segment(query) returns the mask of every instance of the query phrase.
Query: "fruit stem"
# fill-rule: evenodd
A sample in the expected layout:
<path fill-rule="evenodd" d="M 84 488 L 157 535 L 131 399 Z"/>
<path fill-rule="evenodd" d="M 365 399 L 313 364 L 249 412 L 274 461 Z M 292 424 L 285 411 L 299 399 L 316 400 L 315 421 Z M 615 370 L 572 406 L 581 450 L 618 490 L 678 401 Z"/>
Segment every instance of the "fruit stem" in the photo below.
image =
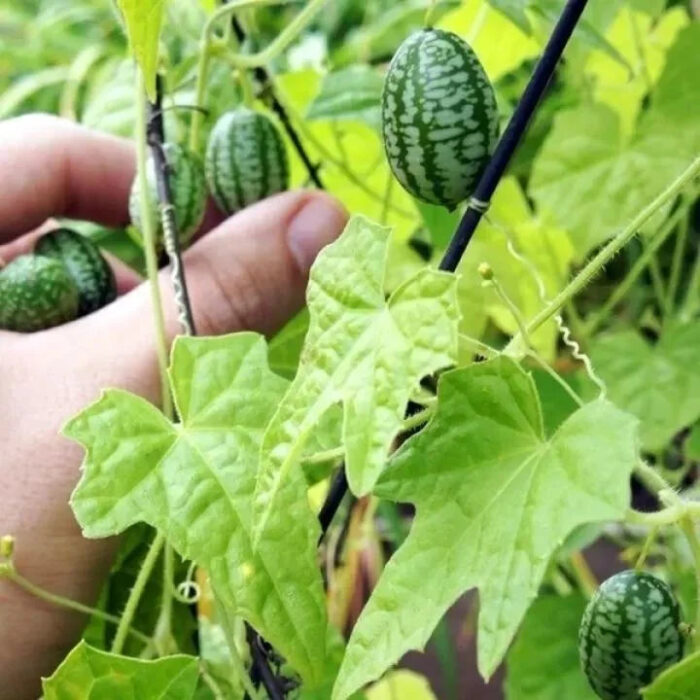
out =
<path fill-rule="evenodd" d="M 670 217 L 651 239 L 641 255 L 637 259 L 624 278 L 615 288 L 613 292 L 602 307 L 584 323 L 586 332 L 589 336 L 600 327 L 607 319 L 615 307 L 627 293 L 660 247 L 667 239 L 683 215 L 687 215 L 687 208 L 680 208 Z"/>
<path fill-rule="evenodd" d="M 173 407 L 167 372 L 168 358 L 168 348 L 159 282 L 158 267 L 155 246 L 154 218 L 148 193 L 147 169 L 147 155 L 146 92 L 142 73 L 139 69 L 137 84 L 136 136 L 137 154 L 137 172 L 142 228 L 146 266 L 151 297 L 153 318 L 156 338 L 156 351 L 160 376 L 162 409 L 166 417 L 172 418 Z"/>
<path fill-rule="evenodd" d="M 0 564 L 0 579 L 4 577 L 31 595 L 55 606 L 75 611 L 88 616 L 92 616 L 118 626 L 121 622 L 120 618 L 100 610 L 50 592 L 36 585 L 17 572 L 12 561 Z M 124 631 L 148 646 L 152 640 L 146 635 L 127 625 Z"/>
<path fill-rule="evenodd" d="M 685 516 L 681 522 L 681 527 L 685 535 L 691 550 L 694 559 L 696 586 L 696 609 L 695 634 L 693 642 L 695 650 L 700 650 L 700 540 L 696 531 L 694 522 L 690 516 Z"/>
<path fill-rule="evenodd" d="M 604 265 L 622 249 L 637 233 L 641 226 L 661 208 L 676 197 L 700 172 L 700 155 L 661 193 L 634 218 L 631 222 L 602 248 L 561 292 L 541 311 L 528 323 L 526 329 L 528 333 L 532 333 L 558 312 L 564 304 L 588 284 L 593 277 L 597 275 Z M 517 346 L 520 340 L 519 334 L 511 340 L 508 347 Z"/>
<path fill-rule="evenodd" d="M 159 531 L 155 536 L 145 557 L 140 570 L 135 581 L 118 625 L 117 630 L 110 651 L 115 654 L 120 654 L 123 648 L 126 637 L 146 586 L 157 560 L 165 544 L 165 536 Z"/>

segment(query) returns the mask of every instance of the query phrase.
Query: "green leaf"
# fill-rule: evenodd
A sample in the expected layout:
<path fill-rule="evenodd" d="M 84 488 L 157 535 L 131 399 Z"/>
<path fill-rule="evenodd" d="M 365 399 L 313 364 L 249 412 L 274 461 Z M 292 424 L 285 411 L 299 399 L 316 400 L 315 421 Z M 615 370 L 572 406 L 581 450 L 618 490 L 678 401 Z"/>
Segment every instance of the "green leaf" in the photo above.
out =
<path fill-rule="evenodd" d="M 650 686 L 642 690 L 643 700 L 697 700 L 700 683 L 700 652 L 696 652 L 661 673 Z"/>
<path fill-rule="evenodd" d="M 290 380 L 294 377 L 296 373 L 305 337 L 308 330 L 309 320 L 308 310 L 304 308 L 281 329 L 269 342 L 269 362 L 272 370 Z"/>
<path fill-rule="evenodd" d="M 538 597 L 529 609 L 516 639 L 507 656 L 507 669 L 505 685 L 505 700 L 596 700 L 597 696 L 590 688 L 580 666 L 578 647 L 578 630 L 587 600 L 582 596 L 575 594 L 565 597 L 547 595 Z"/>
<path fill-rule="evenodd" d="M 164 0 L 115 0 L 125 22 L 131 50 L 143 74 L 147 93 L 151 101 L 155 100 L 159 39 L 163 15 Z"/>
<path fill-rule="evenodd" d="M 324 76 L 319 93 L 308 108 L 307 120 L 321 119 L 350 120 L 361 121 L 376 129 L 380 128 L 381 96 L 384 79 L 375 69 L 363 64 L 351 66 Z"/>
<path fill-rule="evenodd" d="M 251 332 L 216 338 L 179 338 L 174 344 L 170 377 L 181 425 L 174 425 L 147 401 L 123 391 L 110 390 L 66 426 L 65 433 L 87 449 L 84 472 L 70 503 L 87 537 L 103 537 L 117 534 L 141 520 L 164 532 L 177 551 L 209 572 L 216 597 L 231 613 L 245 618 L 288 659 L 311 686 L 323 674 L 327 625 L 323 589 L 315 554 L 305 556 L 302 545 L 308 534 L 291 513 L 279 512 L 276 519 L 285 530 L 286 542 L 263 540 L 254 552 L 251 544 L 252 504 L 258 454 L 264 430 L 288 384 L 268 369 L 264 338 Z"/>
<path fill-rule="evenodd" d="M 430 234 L 430 238 L 433 245 L 439 248 L 446 248 L 460 220 L 460 214 L 459 210 L 449 211 L 446 207 L 434 205 L 419 200 L 415 200 L 416 207 L 419 211 L 424 224 Z"/>
<path fill-rule="evenodd" d="M 532 379 L 511 360 L 503 357 L 443 374 L 440 380 L 438 411 L 427 427 L 398 450 L 375 488 L 376 496 L 416 505 L 416 516 L 410 535 L 388 563 L 352 634 L 334 692 L 334 700 L 343 700 L 351 692 L 380 675 L 410 649 L 422 649 L 440 618 L 463 592 L 479 587 L 478 664 L 483 677 L 491 676 L 503 656 L 540 585 L 551 555 L 573 529 L 584 523 L 623 518 L 630 498 L 629 478 L 636 461 L 636 420 L 602 400 L 587 405 L 572 414 L 550 439 L 544 436 L 540 406 Z"/>
<path fill-rule="evenodd" d="M 608 387 L 610 399 L 623 409 L 637 416 L 641 423 L 641 435 L 643 447 L 651 451 L 662 449 L 677 432 L 695 422 L 700 416 L 700 366 L 696 360 L 700 342 L 700 322 L 674 325 L 665 332 L 653 347 L 634 330 L 623 331 L 600 337 L 593 345 L 591 355 L 594 366 Z"/>
<path fill-rule="evenodd" d="M 686 458 L 696 461 L 700 461 L 700 423 L 696 423 L 693 427 L 684 445 L 684 451 Z"/>
<path fill-rule="evenodd" d="M 51 677 L 42 681 L 44 700 L 57 700 L 117 698 L 147 698 L 151 700 L 188 700 L 193 698 L 198 678 L 198 661 L 195 657 L 180 655 L 149 661 L 120 656 L 96 649 L 81 641 L 68 655 Z"/>
<path fill-rule="evenodd" d="M 305 484 L 297 464 L 311 434 L 327 412 L 342 402 L 344 413 L 342 433 L 348 479 L 352 492 L 363 495 L 372 488 L 384 465 L 392 441 L 400 429 L 407 403 L 423 376 L 455 363 L 457 352 L 457 329 L 456 280 L 455 275 L 424 269 L 399 287 L 385 301 L 384 278 L 390 230 L 357 216 L 352 218 L 340 238 L 323 250 L 312 267 L 307 295 L 311 321 L 297 376 L 269 424 L 263 441 L 255 502 L 256 536 L 281 541 L 287 537 L 277 514 L 292 511 L 300 523 L 307 522 L 309 556 L 315 553 L 318 527 L 304 500 Z"/>
<path fill-rule="evenodd" d="M 618 115 L 606 106 L 586 105 L 562 112 L 556 117 L 553 128 L 534 164 L 531 183 L 531 193 L 541 210 L 547 210 L 571 235 L 579 258 L 583 258 L 591 249 L 607 240 L 667 186 L 688 164 L 700 149 L 700 100 L 695 99 L 700 92 L 700 24 L 696 23 L 682 31 L 670 52 L 648 112 L 644 114 L 633 137 L 627 142 L 622 136 Z"/>
<path fill-rule="evenodd" d="M 489 4 L 501 12 L 507 17 L 526 34 L 530 34 L 532 30 L 531 24 L 525 11 L 526 4 L 525 0 L 488 0 Z"/>
<path fill-rule="evenodd" d="M 437 700 L 427 679 L 413 671 L 406 669 L 398 669 L 389 673 L 380 681 L 369 688 L 365 693 L 367 700 Z"/>

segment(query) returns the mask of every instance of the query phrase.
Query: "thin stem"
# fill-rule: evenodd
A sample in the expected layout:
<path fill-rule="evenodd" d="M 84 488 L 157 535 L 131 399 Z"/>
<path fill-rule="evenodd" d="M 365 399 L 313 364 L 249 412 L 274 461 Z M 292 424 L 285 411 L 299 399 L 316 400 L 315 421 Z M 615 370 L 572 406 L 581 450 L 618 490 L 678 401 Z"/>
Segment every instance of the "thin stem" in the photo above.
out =
<path fill-rule="evenodd" d="M 675 198 L 700 172 L 700 157 L 697 157 L 669 186 L 648 205 L 620 232 L 605 246 L 589 262 L 563 290 L 541 311 L 527 324 L 526 331 L 531 333 L 542 325 L 559 311 L 564 304 L 586 286 L 608 261 L 622 249 L 636 234 L 640 227 L 664 205 Z M 517 337 L 510 342 L 509 346 L 516 344 Z"/>
<path fill-rule="evenodd" d="M 649 269 L 653 288 L 655 296 L 656 296 L 657 304 L 662 314 L 665 314 L 666 302 L 666 291 L 658 259 L 654 256 L 652 256 L 649 263 Z M 648 247 L 648 245 L 645 241 L 644 248 Z"/>
<path fill-rule="evenodd" d="M 205 35 L 201 40 L 199 48 L 196 85 L 194 103 L 194 107 L 202 107 L 203 105 L 211 56 L 211 41 L 209 35 Z M 200 147 L 200 133 L 204 115 L 201 109 L 195 109 L 192 115 L 189 138 L 189 149 L 194 153 L 199 153 Z"/>
<path fill-rule="evenodd" d="M 625 521 L 631 524 L 649 526 L 653 528 L 657 528 L 662 526 L 675 524 L 688 512 L 684 504 L 676 504 L 658 511 L 650 512 L 643 512 L 630 509 L 625 517 Z"/>
<path fill-rule="evenodd" d="M 635 474 L 650 492 L 658 496 L 664 493 L 669 492 L 674 493 L 670 485 L 659 473 L 659 472 L 642 459 L 639 459 L 634 470 Z"/>
<path fill-rule="evenodd" d="M 254 54 L 238 54 L 233 57 L 233 61 L 242 68 L 254 68 L 268 64 L 284 51 L 301 33 L 311 22 L 328 0 L 310 0 L 307 4 L 283 30 L 264 50 Z M 252 4 L 250 0 L 233 0 L 212 16 L 212 21 L 218 13 L 223 17 L 228 16 L 241 7 Z"/>
<path fill-rule="evenodd" d="M 696 650 L 700 650 L 700 541 L 693 520 L 687 515 L 681 522 L 681 527 L 686 537 L 693 556 L 695 570 L 696 588 L 696 611 L 694 645 Z"/>
<path fill-rule="evenodd" d="M 306 127 L 302 120 L 298 119 L 296 114 L 292 109 L 288 107 L 288 111 L 294 116 L 300 131 L 304 137 L 320 154 L 324 160 L 329 162 L 341 171 L 346 178 L 366 194 L 376 201 L 383 203 L 383 196 L 371 189 L 360 176 L 344 165 L 342 161 L 332 154 Z M 408 210 L 401 208 L 394 204 L 390 204 L 390 210 L 405 218 L 413 220 L 416 215 Z"/>
<path fill-rule="evenodd" d="M 494 357 L 499 355 L 500 353 L 497 349 L 481 341 L 466 334 L 459 333 L 459 339 L 477 350 L 478 352 L 486 357 Z"/>
<path fill-rule="evenodd" d="M 648 556 L 652 546 L 658 535 L 659 530 L 659 526 L 652 526 L 645 540 L 642 548 L 635 564 L 635 569 L 641 570 Z"/>
<path fill-rule="evenodd" d="M 677 235 L 673 254 L 671 271 L 670 273 L 666 298 L 666 314 L 670 315 L 673 311 L 675 304 L 679 286 L 680 278 L 687 241 L 689 226 L 689 220 L 687 215 L 681 222 Z M 682 210 L 687 212 L 686 206 L 682 206 Z"/>
<path fill-rule="evenodd" d="M 18 586 L 28 593 L 53 605 L 78 612 L 88 616 L 93 616 L 115 625 L 120 625 L 120 618 L 100 610 L 47 591 L 28 580 L 16 571 L 13 564 L 7 563 L 0 566 L 0 578 L 5 578 Z M 131 627 L 127 627 L 125 632 L 147 645 L 152 641 L 148 636 Z"/>
<path fill-rule="evenodd" d="M 165 543 L 165 536 L 159 531 L 155 536 L 145 557 L 138 575 L 131 590 L 125 607 L 118 625 L 110 651 L 115 654 L 120 654 L 123 648 L 127 634 L 153 569 Z"/>
<path fill-rule="evenodd" d="M 343 458 L 345 453 L 345 448 L 343 446 L 318 452 L 302 459 L 305 464 L 321 464 L 333 460 L 338 460 Z"/>
<path fill-rule="evenodd" d="M 483 2 L 478 10 L 470 28 L 466 40 L 469 45 L 473 46 L 484 24 L 487 14 L 489 10 L 489 6 L 487 2 Z"/>
<path fill-rule="evenodd" d="M 599 584 L 595 576 L 591 570 L 585 558 L 581 552 L 577 551 L 572 554 L 569 559 L 573 572 L 581 590 L 587 598 L 591 598 L 597 589 Z"/>
<path fill-rule="evenodd" d="M 394 184 L 394 178 L 393 173 L 389 170 L 387 178 L 387 183 L 380 212 L 380 223 L 384 226 L 387 222 Z"/>
<path fill-rule="evenodd" d="M 423 410 L 409 416 L 402 421 L 401 432 L 408 432 L 426 423 L 435 412 L 437 405 L 437 401 L 427 407 Z"/>
<path fill-rule="evenodd" d="M 578 406 L 582 407 L 584 403 L 580 396 L 572 388 L 538 353 L 531 349 L 527 354 L 540 365 L 540 366 L 553 380 L 557 382 Z"/>
<path fill-rule="evenodd" d="M 627 273 L 623 280 L 617 284 L 613 292 L 599 311 L 586 322 L 586 331 L 590 335 L 605 322 L 619 302 L 626 295 L 657 251 L 671 234 L 681 217 L 688 212 L 683 209 L 678 209 L 664 224 L 653 237 Z"/>
<path fill-rule="evenodd" d="M 528 348 L 532 348 L 532 343 L 525 326 L 525 322 L 520 311 L 514 302 L 507 294 L 500 283 L 498 279 L 494 276 L 489 282 L 496 292 L 498 296 L 507 307 L 519 330 L 520 335 Z"/>
<path fill-rule="evenodd" d="M 139 70 L 137 84 L 136 137 L 137 153 L 137 170 L 143 243 L 156 339 L 156 352 L 160 377 L 162 410 L 167 417 L 172 417 L 173 407 L 167 372 L 168 358 L 168 349 L 158 272 L 158 265 L 155 247 L 155 230 L 147 177 L 147 131 L 146 116 L 147 108 L 145 87 L 141 71 Z"/>
<path fill-rule="evenodd" d="M 172 639 L 172 624 L 174 565 L 174 549 L 167 543 L 165 543 L 163 554 L 163 574 L 161 603 L 159 615 L 155 628 L 154 637 L 154 644 L 158 650 L 168 652 Z"/>
<path fill-rule="evenodd" d="M 700 304 L 700 242 L 697 249 L 696 257 L 689 283 L 687 288 L 685 302 L 683 308 L 683 316 L 689 319 L 695 312 Z"/>

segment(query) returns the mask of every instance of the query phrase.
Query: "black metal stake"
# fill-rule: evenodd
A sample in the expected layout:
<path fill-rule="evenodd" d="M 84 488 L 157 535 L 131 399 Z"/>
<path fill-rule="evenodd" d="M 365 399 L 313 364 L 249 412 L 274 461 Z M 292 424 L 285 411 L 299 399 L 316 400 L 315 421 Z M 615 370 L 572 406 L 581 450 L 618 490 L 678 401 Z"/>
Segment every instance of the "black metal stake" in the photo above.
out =
<path fill-rule="evenodd" d="M 162 81 L 158 75 L 157 82 L 156 102 L 148 104 L 147 139 L 155 165 L 156 185 L 166 248 L 171 266 L 171 274 L 174 293 L 182 330 L 185 335 L 194 336 L 196 332 L 181 255 L 175 212 L 169 178 L 171 169 L 168 163 L 163 146 L 165 139 L 162 105 Z M 263 645 L 262 639 L 250 625 L 246 622 L 246 635 L 250 646 L 253 663 L 252 672 L 259 680 L 272 700 L 284 700 L 284 695 L 270 666 Z"/>
<path fill-rule="evenodd" d="M 492 196 L 526 130 L 544 92 L 551 79 L 557 64 L 589 0 L 568 0 L 526 88 L 478 183 L 473 195 L 439 266 L 441 270 L 454 272 L 458 265 L 483 215 L 487 210 Z M 347 489 L 347 481 L 343 469 L 334 478 L 323 507 L 322 538 L 326 533 Z"/>
<path fill-rule="evenodd" d="M 294 147 L 301 159 L 312 181 L 318 189 L 325 189 L 319 174 L 319 165 L 313 163 L 308 154 L 286 110 L 274 93 L 271 77 L 265 67 L 260 66 L 255 68 L 253 72 L 262 89 L 262 95 L 268 98 L 270 108 L 275 112 Z M 232 27 L 239 43 L 242 44 L 246 37 L 244 29 L 235 15 L 232 19 Z"/>

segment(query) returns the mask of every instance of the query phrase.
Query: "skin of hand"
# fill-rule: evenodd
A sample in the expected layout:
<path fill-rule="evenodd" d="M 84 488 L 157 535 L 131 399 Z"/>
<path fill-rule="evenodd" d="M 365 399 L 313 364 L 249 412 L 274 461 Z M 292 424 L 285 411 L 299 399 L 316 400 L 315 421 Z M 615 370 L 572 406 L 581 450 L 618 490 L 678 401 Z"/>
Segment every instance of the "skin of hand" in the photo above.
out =
<path fill-rule="evenodd" d="M 58 434 L 64 422 L 96 398 L 104 387 L 120 387 L 158 402 L 159 388 L 149 290 L 135 273 L 114 260 L 120 298 L 103 309 L 68 324 L 28 335 L 0 331 L 0 535 L 11 534 L 16 538 L 14 561 L 18 572 L 33 583 L 56 594 L 91 605 L 95 603 L 117 546 L 113 540 L 84 540 L 69 506 L 69 496 L 79 477 L 82 449 Z M 183 256 L 197 329 L 203 336 L 248 329 L 271 335 L 302 306 L 309 268 L 321 248 L 339 236 L 347 217 L 340 204 L 323 192 L 301 191 L 278 194 L 220 223 L 195 242 Z M 0 124 L 3 153 L 0 162 L 0 256 L 5 262 L 31 249 L 36 233 L 28 233 L 55 215 L 116 226 L 128 223 L 127 203 L 135 165 L 133 145 L 50 116 L 32 114 Z M 50 675 L 78 638 L 86 617 L 51 605 L 22 591 L 14 583 L 0 579 L 0 700 L 35 698 L 40 694 L 40 677 Z M 170 339 L 178 329 L 167 272 L 161 274 L 161 286 Z"/>

